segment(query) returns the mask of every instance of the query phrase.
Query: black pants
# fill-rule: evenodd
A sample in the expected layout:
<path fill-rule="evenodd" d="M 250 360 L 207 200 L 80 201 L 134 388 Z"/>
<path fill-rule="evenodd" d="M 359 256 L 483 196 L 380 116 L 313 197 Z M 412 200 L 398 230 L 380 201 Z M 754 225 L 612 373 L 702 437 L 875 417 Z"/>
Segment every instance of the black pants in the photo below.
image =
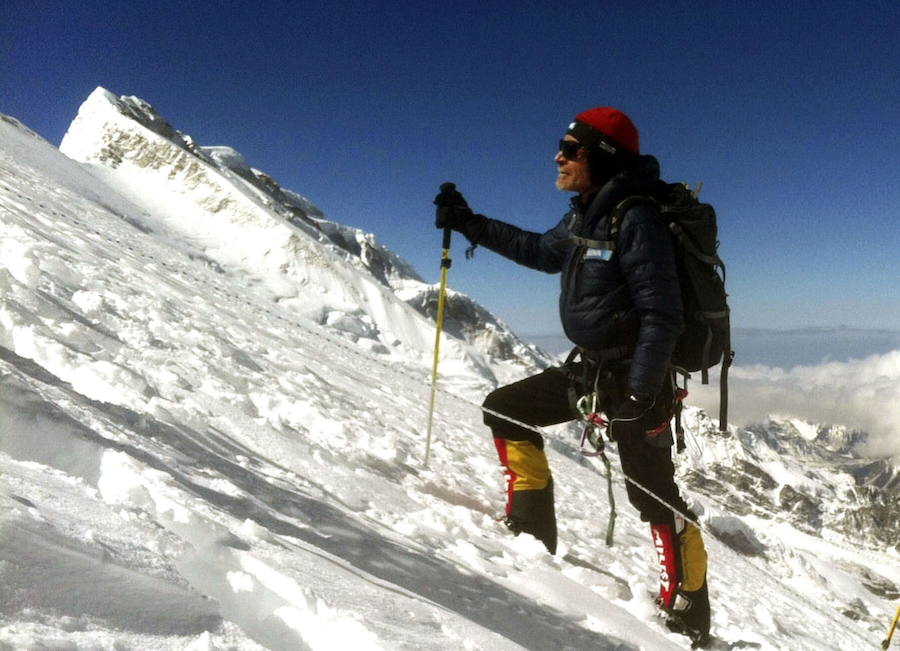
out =
<path fill-rule="evenodd" d="M 567 422 L 577 417 L 570 400 L 570 388 L 574 386 L 577 393 L 582 394 L 586 391 L 579 381 L 583 368 L 580 363 L 568 368 L 555 367 L 525 379 L 497 389 L 488 395 L 483 404 L 485 408 L 526 424 L 541 427 Z M 682 497 L 674 480 L 674 467 L 671 454 L 671 445 L 651 445 L 642 439 L 618 442 L 618 449 L 623 473 L 681 512 L 690 513 Z M 642 520 L 655 524 L 671 523 L 673 518 L 671 509 L 630 482 L 626 482 L 626 490 L 630 502 L 640 513 Z M 492 431 L 494 437 L 515 441 L 529 441 L 539 449 L 543 449 L 544 441 L 538 433 L 486 412 L 483 421 Z M 608 403 L 600 406 L 612 418 L 618 397 L 612 392 L 607 394 Z M 624 373 L 621 369 L 614 381 L 621 387 L 624 381 Z M 671 401 L 665 399 L 656 401 L 660 406 Z M 672 441 L 669 433 L 667 440 Z"/>

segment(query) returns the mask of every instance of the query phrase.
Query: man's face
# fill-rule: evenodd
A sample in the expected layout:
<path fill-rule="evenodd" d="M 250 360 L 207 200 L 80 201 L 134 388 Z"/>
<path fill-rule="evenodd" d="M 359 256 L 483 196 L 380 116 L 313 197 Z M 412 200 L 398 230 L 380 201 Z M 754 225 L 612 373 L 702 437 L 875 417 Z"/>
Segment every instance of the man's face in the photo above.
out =
<path fill-rule="evenodd" d="M 587 160 L 587 152 L 584 148 L 578 149 L 573 158 L 567 158 L 561 151 L 556 154 L 554 161 L 558 167 L 558 174 L 555 184 L 558 190 L 574 192 L 582 195 L 595 189 L 590 177 Z M 566 135 L 563 140 L 577 142 L 575 138 L 570 135 Z"/>

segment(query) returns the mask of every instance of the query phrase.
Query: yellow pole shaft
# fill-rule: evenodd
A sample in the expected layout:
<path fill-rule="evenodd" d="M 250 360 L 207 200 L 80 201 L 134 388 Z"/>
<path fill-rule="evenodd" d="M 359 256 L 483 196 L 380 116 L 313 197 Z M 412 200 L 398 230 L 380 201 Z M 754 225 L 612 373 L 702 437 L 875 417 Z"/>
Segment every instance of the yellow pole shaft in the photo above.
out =
<path fill-rule="evenodd" d="M 435 403 L 440 346 L 446 296 L 446 286 L 450 257 L 450 249 L 445 247 L 442 251 L 442 261 L 437 313 L 434 352 L 429 411 L 427 429 L 426 448 L 423 467 L 428 467 L 430 455 L 433 421 L 433 415 Z"/>
<path fill-rule="evenodd" d="M 897 611 L 890 626 L 886 639 L 882 643 L 882 649 L 886 650 L 889 648 L 893 634 L 900 620 L 900 605 L 898 605 Z"/>

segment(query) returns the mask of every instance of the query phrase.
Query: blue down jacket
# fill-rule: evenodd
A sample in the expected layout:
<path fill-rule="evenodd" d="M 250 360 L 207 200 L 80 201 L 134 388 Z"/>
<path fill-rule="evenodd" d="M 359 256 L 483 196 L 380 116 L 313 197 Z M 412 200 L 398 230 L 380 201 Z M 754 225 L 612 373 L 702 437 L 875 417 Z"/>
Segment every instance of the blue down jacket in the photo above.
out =
<path fill-rule="evenodd" d="M 653 203 L 639 202 L 628 209 L 622 220 L 614 251 L 590 248 L 570 239 L 574 236 L 601 241 L 608 240 L 610 212 L 626 197 L 650 193 L 659 180 L 659 164 L 653 156 L 640 156 L 636 163 L 607 182 L 592 199 L 599 204 L 590 221 L 586 221 L 587 207 L 577 198 L 572 200 L 570 209 L 556 226 L 543 234 L 526 231 L 497 220 L 488 219 L 476 242 L 527 267 L 550 273 L 562 273 L 559 311 L 565 334 L 575 344 L 589 350 L 603 350 L 625 345 L 634 347 L 628 379 L 628 391 L 656 396 L 659 392 L 668 369 L 672 352 L 683 327 L 681 298 L 672 237 Z"/>

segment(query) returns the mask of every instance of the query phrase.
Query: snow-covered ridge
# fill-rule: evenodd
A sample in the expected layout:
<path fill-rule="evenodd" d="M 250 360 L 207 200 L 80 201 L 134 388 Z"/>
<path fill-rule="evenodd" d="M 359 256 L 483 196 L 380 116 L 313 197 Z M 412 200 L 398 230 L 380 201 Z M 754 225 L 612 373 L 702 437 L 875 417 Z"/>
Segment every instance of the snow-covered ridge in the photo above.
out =
<path fill-rule="evenodd" d="M 148 228 L 161 230 L 199 250 L 223 269 L 256 276 L 277 301 L 291 306 L 309 318 L 341 330 L 354 339 L 368 341 L 370 349 L 385 352 L 399 345 L 426 357 L 433 344 L 416 323 L 420 316 L 433 318 L 436 293 L 433 286 L 425 284 L 408 263 L 379 244 L 373 235 L 328 221 L 308 199 L 281 188 L 273 178 L 249 166 L 241 154 L 229 147 L 202 147 L 170 125 L 147 103 L 135 97 L 117 97 L 100 87 L 87 98 L 62 141 L 59 150 L 75 160 L 91 165 L 100 176 L 143 210 Z M 489 382 L 496 382 L 493 362 L 528 371 L 546 365 L 548 360 L 518 339 L 502 323 L 466 298 L 456 295 L 456 303 L 467 305 L 463 312 L 480 317 L 447 330 L 461 340 L 448 342 L 448 355 L 478 367 Z"/>
<path fill-rule="evenodd" d="M 786 417 L 770 417 L 768 421 L 720 433 L 701 412 L 690 411 L 691 430 L 702 432 L 694 466 L 682 469 L 685 483 L 692 488 L 721 495 L 732 512 L 788 522 L 800 530 L 818 536 L 844 536 L 874 547 L 884 546 L 900 552 L 900 513 L 895 506 L 900 498 L 900 471 L 896 466 L 896 459 L 860 456 L 856 451 L 867 434 L 841 426 L 817 425 Z"/>

